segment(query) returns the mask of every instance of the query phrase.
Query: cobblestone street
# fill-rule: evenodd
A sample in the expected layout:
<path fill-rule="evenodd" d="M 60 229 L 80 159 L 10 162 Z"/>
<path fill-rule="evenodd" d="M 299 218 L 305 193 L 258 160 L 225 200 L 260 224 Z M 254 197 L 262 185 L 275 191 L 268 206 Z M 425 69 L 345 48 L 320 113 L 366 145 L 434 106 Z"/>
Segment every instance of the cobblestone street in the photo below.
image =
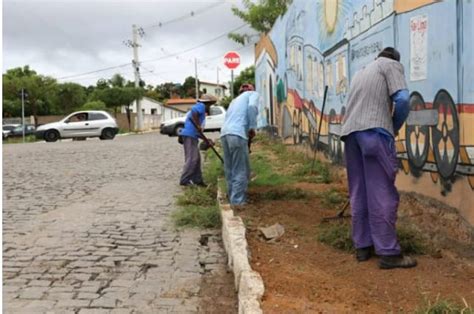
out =
<path fill-rule="evenodd" d="M 155 313 L 236 312 L 236 299 L 233 292 L 232 276 L 226 272 L 226 261 L 219 230 L 205 231 L 190 230 L 176 231 L 169 217 L 174 208 L 174 196 L 181 191 L 177 184 L 183 161 L 182 147 L 172 138 L 154 133 L 140 135 L 121 136 L 110 142 L 94 139 L 48 143 L 18 144 L 3 145 L 3 313 Z M 220 308 L 207 309 L 205 304 L 220 304 Z"/>

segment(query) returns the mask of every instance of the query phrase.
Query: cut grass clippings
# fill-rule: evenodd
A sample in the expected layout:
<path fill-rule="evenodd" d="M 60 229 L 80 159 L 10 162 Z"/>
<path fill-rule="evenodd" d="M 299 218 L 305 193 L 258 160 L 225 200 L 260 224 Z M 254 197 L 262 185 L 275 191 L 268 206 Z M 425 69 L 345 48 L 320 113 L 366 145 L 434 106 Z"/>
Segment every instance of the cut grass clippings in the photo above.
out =
<path fill-rule="evenodd" d="M 318 241 L 325 244 L 342 251 L 351 252 L 355 250 L 353 246 L 351 235 L 351 226 L 349 221 L 344 220 L 320 224 L 318 228 Z M 423 238 L 420 232 L 409 226 L 402 225 L 397 227 L 397 234 L 401 248 L 403 253 L 408 254 L 420 255 L 430 253 L 432 249 L 428 242 Z"/>

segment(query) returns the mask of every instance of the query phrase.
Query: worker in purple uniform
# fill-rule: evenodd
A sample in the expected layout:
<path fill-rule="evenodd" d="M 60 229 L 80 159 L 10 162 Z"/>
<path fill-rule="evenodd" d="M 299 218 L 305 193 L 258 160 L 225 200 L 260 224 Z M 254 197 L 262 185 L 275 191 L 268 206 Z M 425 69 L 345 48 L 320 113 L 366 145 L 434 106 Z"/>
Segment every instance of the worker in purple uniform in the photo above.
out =
<path fill-rule="evenodd" d="M 198 147 L 198 139 L 202 137 L 202 133 L 206 115 L 209 111 L 211 105 L 216 103 L 217 99 L 211 95 L 203 94 L 198 100 L 198 101 L 187 114 L 184 127 L 181 131 L 180 135 L 183 139 L 183 143 L 185 156 L 185 162 L 179 185 L 186 186 L 196 185 L 201 186 L 206 186 L 203 180 L 201 168 L 201 164 L 200 153 Z"/>
<path fill-rule="evenodd" d="M 395 180 L 398 167 L 394 138 L 405 121 L 409 112 L 409 96 L 399 53 L 396 49 L 388 47 L 381 51 L 375 60 L 356 73 L 352 81 L 347 103 L 347 109 L 342 126 L 341 137 L 345 144 L 345 157 L 349 186 L 350 200 L 352 211 L 352 237 L 356 252 L 356 259 L 361 262 L 370 259 L 373 251 L 380 256 L 379 268 L 384 269 L 413 267 L 417 265 L 416 259 L 402 255 L 396 232 L 396 224 L 399 201 L 399 195 L 395 185 Z"/>

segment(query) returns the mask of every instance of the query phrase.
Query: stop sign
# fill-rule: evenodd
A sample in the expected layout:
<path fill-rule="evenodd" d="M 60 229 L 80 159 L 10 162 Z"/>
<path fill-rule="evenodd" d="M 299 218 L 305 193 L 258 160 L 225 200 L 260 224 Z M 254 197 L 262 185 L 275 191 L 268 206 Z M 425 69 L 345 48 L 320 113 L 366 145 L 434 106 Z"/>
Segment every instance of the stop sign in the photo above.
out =
<path fill-rule="evenodd" d="M 224 64 L 227 68 L 232 69 L 233 69 L 237 68 L 240 64 L 240 55 L 236 52 L 232 51 L 227 53 L 226 53 L 224 57 Z"/>

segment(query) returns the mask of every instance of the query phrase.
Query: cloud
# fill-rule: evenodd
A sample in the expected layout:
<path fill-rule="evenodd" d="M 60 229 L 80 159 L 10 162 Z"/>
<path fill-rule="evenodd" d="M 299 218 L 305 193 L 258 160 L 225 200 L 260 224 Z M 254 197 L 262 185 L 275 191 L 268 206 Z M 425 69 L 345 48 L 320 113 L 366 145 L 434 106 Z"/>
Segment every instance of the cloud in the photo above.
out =
<path fill-rule="evenodd" d="M 130 63 L 132 58 L 132 49 L 123 43 L 132 38 L 132 23 L 144 28 L 145 36 L 140 39 L 139 60 L 155 60 L 142 63 L 141 74 L 146 83 L 155 84 L 165 81 L 182 82 L 188 75 L 194 75 L 194 58 L 198 59 L 198 76 L 205 81 L 215 81 L 217 77 L 217 66 L 221 68 L 219 81 L 230 80 L 230 71 L 225 71 L 220 57 L 212 58 L 241 47 L 224 36 L 206 45 L 175 57 L 166 56 L 200 45 L 239 26 L 244 23 L 232 14 L 231 6 L 241 6 L 240 1 L 193 1 L 189 0 L 159 1 L 108 0 L 92 1 L 65 0 L 37 0 L 31 1 L 3 0 L 3 71 L 18 66 L 28 65 L 40 73 L 58 78 L 65 77 L 114 66 Z M 133 80 L 132 64 L 115 69 L 67 79 L 84 85 L 93 84 L 101 77 L 109 78 L 115 73 L 120 73 L 128 79 Z M 253 64 L 253 47 L 246 47 L 240 51 L 242 55 L 242 69 L 246 66 Z M 196 13 L 191 18 L 191 11 Z"/>

